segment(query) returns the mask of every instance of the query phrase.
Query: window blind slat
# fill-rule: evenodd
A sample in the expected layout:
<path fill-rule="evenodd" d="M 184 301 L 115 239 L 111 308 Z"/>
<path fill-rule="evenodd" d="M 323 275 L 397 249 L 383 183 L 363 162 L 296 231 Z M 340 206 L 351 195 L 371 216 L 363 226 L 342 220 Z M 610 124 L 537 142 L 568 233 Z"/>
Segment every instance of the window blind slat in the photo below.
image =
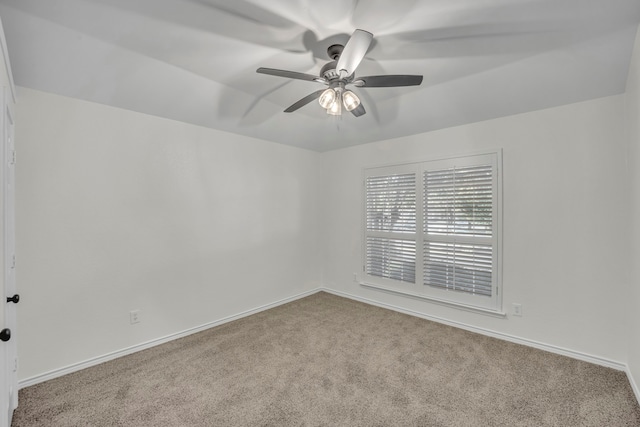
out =
<path fill-rule="evenodd" d="M 427 234 L 444 235 L 491 236 L 493 232 L 492 228 L 493 222 L 492 216 L 493 198 L 493 173 L 491 165 L 480 165 L 469 167 L 455 167 L 439 170 L 427 170 L 424 174 L 424 194 L 423 201 L 425 211 L 423 229 Z"/>
<path fill-rule="evenodd" d="M 366 178 L 366 224 L 367 230 L 376 231 L 384 231 L 404 233 L 416 233 L 416 177 L 414 173 L 380 176 L 374 176 Z"/>
<path fill-rule="evenodd" d="M 413 283 L 415 283 L 415 258 L 416 250 L 415 241 L 374 237 L 368 237 L 366 240 L 366 273 L 370 275 Z"/>
<path fill-rule="evenodd" d="M 425 285 L 450 290 L 488 296 L 492 296 L 492 245 L 467 244 L 443 242 L 425 242 L 424 246 L 423 275 Z"/>

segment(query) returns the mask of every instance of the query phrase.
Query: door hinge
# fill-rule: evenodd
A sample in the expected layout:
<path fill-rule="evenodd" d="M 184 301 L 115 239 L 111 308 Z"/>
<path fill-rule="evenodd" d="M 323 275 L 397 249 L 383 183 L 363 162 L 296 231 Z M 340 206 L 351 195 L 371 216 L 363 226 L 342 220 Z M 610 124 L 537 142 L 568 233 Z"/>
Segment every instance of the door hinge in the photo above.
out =
<path fill-rule="evenodd" d="M 10 163 L 11 165 L 15 165 L 16 163 L 16 150 L 12 150 L 11 159 Z"/>
<path fill-rule="evenodd" d="M 12 256 L 11 268 L 15 268 L 16 264 L 16 258 L 15 254 L 13 255 Z"/>

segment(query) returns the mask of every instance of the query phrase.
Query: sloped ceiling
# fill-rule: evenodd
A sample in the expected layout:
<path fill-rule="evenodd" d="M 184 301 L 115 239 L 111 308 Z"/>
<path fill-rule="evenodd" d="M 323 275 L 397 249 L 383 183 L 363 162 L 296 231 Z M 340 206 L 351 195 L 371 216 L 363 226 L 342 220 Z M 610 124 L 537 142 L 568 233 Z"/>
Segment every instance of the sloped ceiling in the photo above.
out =
<path fill-rule="evenodd" d="M 418 133 L 620 93 L 624 92 L 633 43 L 640 16 L 639 0 L 273 0 L 0 0 L 0 15 L 5 31 L 14 78 L 18 85 L 308 149 L 323 151 Z M 322 86 L 314 82 L 296 81 L 255 73 L 259 66 L 316 74 L 329 59 L 325 49 L 336 42 L 344 43 L 356 27 L 372 32 L 375 40 L 356 74 L 423 74 L 425 79 L 420 87 L 356 89 L 368 112 L 360 118 L 347 114 L 336 120 L 314 102 L 289 115 L 282 110 Z"/>

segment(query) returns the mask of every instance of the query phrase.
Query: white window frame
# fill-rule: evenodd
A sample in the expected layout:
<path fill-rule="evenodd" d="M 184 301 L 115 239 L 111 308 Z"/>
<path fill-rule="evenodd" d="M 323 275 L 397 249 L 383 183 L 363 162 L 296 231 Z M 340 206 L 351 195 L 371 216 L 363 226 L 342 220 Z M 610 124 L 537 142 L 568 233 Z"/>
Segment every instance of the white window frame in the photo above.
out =
<path fill-rule="evenodd" d="M 366 168 L 363 171 L 363 236 L 362 245 L 363 279 L 361 285 L 459 308 L 504 317 L 502 310 L 501 267 L 502 205 L 502 150 L 492 150 L 477 153 L 441 158 L 419 162 Z M 492 235 L 484 240 L 489 241 L 492 247 L 491 286 L 491 296 L 478 295 L 430 286 L 424 284 L 423 257 L 425 240 L 431 240 L 423 229 L 423 222 L 425 210 L 424 201 L 424 173 L 428 170 L 439 170 L 454 167 L 466 167 L 476 165 L 492 165 Z M 367 238 L 373 236 L 383 236 L 385 233 L 371 231 L 367 229 L 367 178 L 406 173 L 416 173 L 416 234 L 402 233 L 403 238 L 415 240 L 416 244 L 415 271 L 415 283 L 395 280 L 367 274 Z M 474 238 L 444 237 L 440 236 L 432 240 L 449 241 L 473 242 Z"/>

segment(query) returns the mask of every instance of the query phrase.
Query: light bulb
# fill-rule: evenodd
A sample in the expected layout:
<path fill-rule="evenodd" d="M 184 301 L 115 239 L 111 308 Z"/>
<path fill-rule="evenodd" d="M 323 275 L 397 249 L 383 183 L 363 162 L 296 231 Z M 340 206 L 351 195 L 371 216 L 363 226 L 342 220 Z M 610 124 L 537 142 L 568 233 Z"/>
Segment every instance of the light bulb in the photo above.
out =
<path fill-rule="evenodd" d="M 342 95 L 342 99 L 345 107 L 347 111 L 351 111 L 358 107 L 361 103 L 359 98 L 356 95 L 356 94 L 351 91 L 347 90 Z"/>
<path fill-rule="evenodd" d="M 336 98 L 336 93 L 332 88 L 328 88 L 320 95 L 319 99 L 319 103 L 323 108 L 327 109 L 335 102 Z"/>
<path fill-rule="evenodd" d="M 338 92 L 338 95 L 332 104 L 327 109 L 327 113 L 331 115 L 338 116 L 340 116 L 342 112 L 342 104 L 340 95 Z"/>

